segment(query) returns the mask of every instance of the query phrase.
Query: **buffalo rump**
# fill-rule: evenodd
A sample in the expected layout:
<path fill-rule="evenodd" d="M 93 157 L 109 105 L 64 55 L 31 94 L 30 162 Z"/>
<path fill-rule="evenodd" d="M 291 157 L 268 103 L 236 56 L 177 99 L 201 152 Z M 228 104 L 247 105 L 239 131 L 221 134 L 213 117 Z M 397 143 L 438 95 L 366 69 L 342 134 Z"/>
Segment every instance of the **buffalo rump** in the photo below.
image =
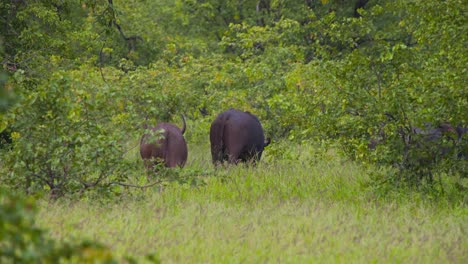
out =
<path fill-rule="evenodd" d="M 264 148 L 270 143 L 270 138 L 265 142 L 263 129 L 260 122 L 256 116 L 250 113 L 237 110 L 232 108 L 218 115 L 216 119 L 212 122 L 210 130 L 210 136 L 212 159 L 214 164 L 222 163 L 227 160 L 230 164 L 236 164 L 240 161 L 245 162 L 250 161 L 255 162 L 260 160 Z"/>
<path fill-rule="evenodd" d="M 146 168 L 149 169 L 153 166 L 162 163 L 167 167 L 174 167 L 178 166 L 183 167 L 186 162 L 188 154 L 187 145 L 183 135 L 186 129 L 185 117 L 182 116 L 183 122 L 183 126 L 180 130 L 176 125 L 169 123 L 160 123 L 155 127 L 150 128 L 151 132 L 143 135 L 140 142 L 140 154 L 145 163 Z"/>

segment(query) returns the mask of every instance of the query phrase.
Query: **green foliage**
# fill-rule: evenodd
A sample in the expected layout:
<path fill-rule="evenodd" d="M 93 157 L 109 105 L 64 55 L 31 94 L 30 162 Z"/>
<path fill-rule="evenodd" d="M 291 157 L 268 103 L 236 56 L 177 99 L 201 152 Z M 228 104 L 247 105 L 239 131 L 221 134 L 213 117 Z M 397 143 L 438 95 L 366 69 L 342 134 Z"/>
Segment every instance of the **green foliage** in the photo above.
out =
<path fill-rule="evenodd" d="M 233 107 L 257 113 L 267 134 L 277 140 L 285 138 L 302 142 L 309 140 L 339 147 L 348 158 L 400 169 L 400 177 L 415 183 L 429 181 L 439 172 L 455 176 L 463 174 L 467 160 L 457 160 L 457 152 L 466 148 L 465 139 L 455 144 L 454 135 L 447 135 L 433 144 L 424 144 L 425 138 L 414 133 L 415 128 L 425 128 L 430 122 L 434 128 L 444 122 L 466 126 L 467 91 L 466 84 L 466 18 L 462 15 L 467 6 L 460 0 L 431 2 L 413 1 L 237 1 L 199 0 L 179 1 L 36 1 L 26 4 L 21 1 L 1 4 L 4 49 L 2 53 L 4 69 L 14 78 L 6 86 L 12 93 L 20 95 L 18 104 L 2 117 L 1 129 L 8 127 L 14 143 L 11 151 L 3 153 L 8 172 L 3 180 L 31 191 L 62 189 L 59 193 L 78 192 L 96 185 L 107 186 L 115 181 L 126 181 L 140 164 L 128 161 L 124 154 L 129 145 L 134 144 L 144 131 L 142 127 L 162 121 L 177 121 L 182 112 L 196 125 L 186 136 L 195 142 L 205 142 L 210 122 L 221 110 Z M 449 149 L 450 155 L 439 155 L 439 148 Z M 376 142 L 375 151 L 368 148 L 369 142 Z"/>
<path fill-rule="evenodd" d="M 0 118 L 6 110 L 11 107 L 14 101 L 14 96 L 13 92 L 10 87 L 6 87 L 7 80 L 8 78 L 6 73 L 2 71 L 0 71 Z M 4 127 L 3 128 L 1 123 L 0 125 L 0 131 L 2 131 Z"/>
<path fill-rule="evenodd" d="M 199 252 L 202 260 L 219 253 L 225 263 L 225 237 L 218 232 L 235 226 L 230 237 L 239 236 L 230 246 L 260 245 L 254 256 L 246 254 L 244 258 L 271 262 L 272 258 L 258 256 L 267 241 L 286 241 L 289 247 L 272 247 L 271 255 L 291 249 L 295 256 L 318 248 L 316 256 L 325 256 L 320 248 L 348 251 L 350 244 L 359 245 L 360 237 L 348 237 L 356 233 L 369 237 L 365 244 L 385 244 L 384 248 L 372 248 L 372 255 L 356 256 L 357 263 L 367 260 L 377 252 L 390 261 L 414 262 L 414 258 L 395 256 L 393 245 L 403 237 L 393 230 L 422 226 L 417 235 L 405 236 L 398 250 L 412 256 L 413 244 L 425 246 L 428 236 L 432 238 L 431 250 L 443 261 L 451 261 L 463 258 L 462 238 L 452 239 L 463 226 L 457 216 L 465 214 L 467 160 L 458 157 L 460 152 L 467 153 L 468 143 L 450 131 L 434 141 L 428 140 L 428 130 L 446 122 L 467 127 L 468 97 L 466 67 L 466 2 L 461 0 L 433 1 L 374 0 L 366 1 L 241 0 L 115 1 L 38 0 L 34 1 L 4 1 L 0 3 L 1 70 L 0 75 L 0 133 L 13 143 L 0 147 L 0 182 L 10 188 L 39 196 L 46 191 L 53 198 L 64 196 L 94 198 L 125 193 L 130 182 L 144 182 L 143 167 L 136 149 L 146 127 L 165 120 L 180 124 L 180 113 L 188 117 L 186 138 L 192 160 L 184 170 L 169 170 L 159 175 L 166 192 L 156 193 L 149 201 L 152 215 L 142 214 L 145 219 L 158 219 L 157 231 L 145 228 L 149 240 L 138 239 L 150 247 L 169 241 L 177 246 L 176 263 L 184 251 Z M 34 214 L 29 200 L 15 194 L 5 194 L 0 191 L 0 262 L 70 261 L 74 262 L 115 261 L 107 249 L 94 243 L 62 244 L 47 239 L 44 231 L 34 227 Z M 209 125 L 218 113 L 230 106 L 258 114 L 266 133 L 275 140 L 265 151 L 262 164 L 255 168 L 238 166 L 215 171 L 211 166 L 208 143 Z M 421 225 L 419 219 L 428 209 L 421 209 L 427 199 L 444 209 L 460 206 L 459 212 L 447 211 L 429 224 Z M 342 233 L 310 217 L 340 219 L 334 225 L 342 226 L 342 212 L 355 218 Z M 180 243 L 170 241 L 178 231 L 196 244 L 180 250 Z M 402 209 L 394 201 L 413 201 L 415 196 L 418 204 L 410 205 L 403 217 L 393 213 Z M 168 218 L 165 226 L 163 210 L 167 210 L 190 223 L 181 225 Z M 373 231 L 355 229 L 369 212 L 375 215 L 365 226 L 374 225 Z M 304 220 L 293 223 L 295 234 L 291 236 L 290 220 L 283 215 L 291 215 Z M 401 223 L 394 226 L 378 218 L 383 214 Z M 372 170 L 365 170 L 353 163 L 348 167 L 349 160 L 361 161 Z M 307 229 L 324 231 L 328 236 L 310 236 Z M 225 218 L 219 217 L 232 204 L 236 205 Z M 100 214 L 94 214 L 109 228 L 114 228 Z M 121 210 L 108 221 L 123 220 Z M 456 229 L 444 222 L 447 216 L 452 217 Z M 382 211 L 380 201 L 393 201 Z M 210 229 L 208 239 L 196 235 Z M 293 258 L 292 263 L 318 260 Z M 336 158 L 335 148 L 348 159 Z M 97 190 L 87 197 L 82 194 L 91 188 Z M 425 251 L 417 260 L 429 260 Z M 370 208 L 354 207 L 349 205 L 366 204 Z M 393 226 L 380 234 L 381 226 Z M 244 231 L 239 234 L 239 223 L 244 223 Z M 328 242 L 337 233 L 341 239 Z M 263 165 L 273 174 L 262 173 Z M 343 206 L 329 210 L 337 202 Z M 303 244 L 317 247 L 294 247 Z M 115 240 L 113 229 L 108 234 Z M 446 228 L 441 236 L 439 227 Z M 333 170 L 324 173 L 323 167 Z M 330 258 L 317 258 L 329 262 Z"/>
<path fill-rule="evenodd" d="M 4 187 L 0 191 L 0 262 L 5 263 L 61 263 L 64 261 L 72 263 L 118 263 L 109 249 L 97 243 L 86 241 L 75 243 L 51 240 L 43 229 L 38 228 L 35 223 L 35 219 L 37 215 L 37 208 L 32 198 L 26 198 L 22 196 L 8 191 Z"/>
<path fill-rule="evenodd" d="M 457 170 L 450 168 L 450 173 L 463 175 L 467 162 L 463 160 L 456 160 L 456 155 L 441 156 L 437 154 L 445 146 L 454 149 L 456 145 L 441 140 L 433 142 L 432 146 L 420 147 L 427 138 L 415 135 L 411 132 L 414 127 L 424 127 L 424 123 L 432 123 L 434 127 L 445 121 L 454 124 L 466 124 L 466 113 L 459 108 L 467 108 L 467 90 L 462 88 L 466 81 L 464 77 L 466 58 L 463 46 L 464 41 L 452 32 L 467 32 L 460 21 L 449 17 L 463 9 L 460 1 L 430 3 L 398 1 L 374 6 L 363 12 L 362 18 L 336 17 L 333 12 L 317 22 L 312 21 L 309 26 L 320 33 L 314 44 L 316 53 L 324 60 L 311 61 L 307 66 L 299 65 L 293 74 L 289 75 L 291 82 L 309 84 L 302 88 L 300 94 L 302 100 L 304 91 L 313 91 L 313 96 L 297 105 L 305 105 L 301 114 L 311 116 L 304 127 L 316 127 L 309 134 L 339 141 L 346 155 L 353 158 L 398 166 L 410 180 L 419 183 L 421 179 L 431 179 L 433 173 L 448 159 L 453 163 L 460 163 Z M 381 146 L 375 154 L 367 148 L 370 139 L 380 135 L 385 135 L 385 142 L 380 139 Z M 446 47 L 453 47 L 457 55 L 447 55 Z M 291 92 L 283 97 L 294 98 L 299 94 Z M 281 105 L 287 106 L 292 100 L 288 100 Z M 436 27 L 443 32 L 430 30 Z M 438 155 L 435 159 L 424 157 Z M 448 36 L 440 39 L 440 34 Z M 411 141 L 403 139 L 411 136 Z M 435 10 L 445 10 L 439 13 Z"/>
<path fill-rule="evenodd" d="M 0 188 L 0 263 L 60 263 L 64 262 L 71 263 L 118 263 L 117 258 L 114 257 L 108 248 L 92 241 L 85 241 L 71 243 L 66 241 L 58 241 L 48 238 L 46 231 L 38 227 L 35 223 L 37 216 L 37 208 L 33 196 L 26 197 L 10 190 L 1 185 Z M 152 263 L 159 263 L 159 260 L 152 255 L 147 255 L 146 260 Z M 0 93 L 0 100 L 4 100 L 8 103 L 11 96 Z M 130 263 L 136 262 L 133 258 L 127 256 L 126 261 Z M 0 114 L 4 113 L 5 109 L 0 109 Z M 4 82 L 2 82 L 0 88 L 4 88 Z M 2 174 L 3 172 L 3 163 L 2 165 Z"/>
<path fill-rule="evenodd" d="M 145 131 L 144 127 L 168 120 L 176 114 L 178 123 L 185 110 L 177 110 L 198 105 L 188 100 L 182 102 L 181 98 L 191 98 L 193 90 L 182 90 L 173 78 L 179 78 L 181 82 L 187 82 L 186 78 L 170 71 L 164 72 L 167 63 L 146 68 L 136 68 L 127 74 L 113 68 L 104 68 L 99 71 L 93 71 L 91 66 L 84 65 L 78 70 L 57 71 L 48 79 L 39 84 L 32 92 L 21 71 L 16 72 L 11 82 L 16 88 L 21 101 L 4 117 L 12 131 L 13 144 L 11 149 L 2 154 L 7 173 L 1 176 L 4 182 L 31 193 L 46 191 L 55 199 L 66 194 L 81 193 L 95 187 L 105 193 L 112 186 L 126 182 L 130 177 L 139 176 L 141 164 L 129 158 L 128 151 L 138 145 L 137 141 Z"/>
<path fill-rule="evenodd" d="M 21 97 L 21 102 L 8 114 L 13 132 L 13 149 L 5 154 L 5 165 L 9 168 L 9 172 L 3 179 L 30 192 L 42 191 L 45 185 L 53 197 L 59 197 L 66 193 L 72 193 L 85 190 L 96 185 L 108 184 L 114 181 L 124 181 L 128 176 L 124 171 L 134 167 L 133 163 L 126 162 L 123 157 L 126 150 L 123 143 L 129 139 L 128 130 L 121 126 L 122 122 L 126 122 L 129 115 L 122 112 L 125 102 L 117 98 L 123 98 L 120 90 L 105 84 L 100 78 L 99 74 L 86 74 L 87 82 L 83 84 L 82 79 L 84 71 L 56 71 L 49 80 L 42 81 L 33 92 L 21 81 L 21 71 L 15 73 L 15 84 Z"/>
<path fill-rule="evenodd" d="M 252 18 L 252 15 L 255 10 L 255 1 L 250 0 L 246 1 L 230 0 L 226 1 L 222 0 L 180 0 L 176 2 L 177 4 L 177 9 L 176 10 L 182 14 L 180 20 L 184 29 L 193 34 L 197 35 L 199 34 L 220 39 L 226 29 L 231 23 L 235 24 L 240 23 L 244 20 Z M 193 27 L 194 24 L 199 26 L 197 27 Z"/>
<path fill-rule="evenodd" d="M 280 20 L 268 26 L 232 25 L 221 43 L 227 51 L 233 52 L 245 62 L 243 68 L 258 68 L 267 64 L 272 74 L 262 78 L 262 72 L 255 72 L 257 83 L 251 83 L 249 90 L 254 90 L 258 81 L 274 85 L 262 85 L 262 93 L 267 98 L 268 122 L 275 128 L 274 133 L 281 135 L 289 134 L 290 139 L 314 138 L 331 140 L 339 142 L 345 155 L 354 159 L 388 165 L 397 165 L 406 178 L 417 183 L 422 179 L 431 179 L 433 174 L 443 167 L 449 168 L 451 174 L 463 174 L 467 161 L 457 159 L 453 152 L 448 155 L 439 155 L 440 149 L 464 149 L 454 141 L 455 135 L 424 145 L 425 137 L 413 135 L 413 129 L 432 122 L 434 127 L 443 122 L 450 122 L 453 126 L 466 124 L 466 111 L 468 94 L 464 88 L 466 58 L 463 38 L 458 37 L 466 31 L 461 16 L 451 18 L 463 9 L 461 1 L 428 3 L 400 1 L 392 2 L 381 1 L 360 10 L 362 17 L 352 18 L 343 15 L 344 7 L 336 12 L 309 14 L 309 18 L 301 28 L 295 20 Z M 385 141 L 380 137 L 376 153 L 368 148 L 369 141 L 384 135 Z M 275 56 L 281 54 L 279 47 L 294 55 L 291 60 Z M 273 67 L 282 65 L 275 71 L 271 71 Z M 447 160 L 452 165 L 446 167 Z M 444 10 L 441 14 L 435 10 Z M 411 142 L 402 138 L 411 138 Z M 449 46 L 451 51 L 445 51 Z"/>

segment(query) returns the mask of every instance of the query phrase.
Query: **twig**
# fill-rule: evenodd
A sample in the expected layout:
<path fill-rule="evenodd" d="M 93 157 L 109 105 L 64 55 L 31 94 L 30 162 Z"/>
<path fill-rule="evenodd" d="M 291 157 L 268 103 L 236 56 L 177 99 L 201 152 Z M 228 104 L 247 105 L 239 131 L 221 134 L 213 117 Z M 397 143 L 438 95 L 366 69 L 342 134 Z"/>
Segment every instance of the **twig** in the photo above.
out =
<path fill-rule="evenodd" d="M 141 189 L 147 188 L 163 182 L 163 181 L 160 180 L 146 185 L 140 186 L 142 185 L 137 185 L 125 183 L 119 182 L 111 182 L 107 185 L 118 185 L 126 187 L 140 188 Z"/>
<path fill-rule="evenodd" d="M 106 80 L 102 70 L 103 60 L 103 53 L 104 45 L 106 44 L 103 44 L 99 53 L 99 67 L 101 76 L 104 82 L 107 83 L 107 80 Z"/>

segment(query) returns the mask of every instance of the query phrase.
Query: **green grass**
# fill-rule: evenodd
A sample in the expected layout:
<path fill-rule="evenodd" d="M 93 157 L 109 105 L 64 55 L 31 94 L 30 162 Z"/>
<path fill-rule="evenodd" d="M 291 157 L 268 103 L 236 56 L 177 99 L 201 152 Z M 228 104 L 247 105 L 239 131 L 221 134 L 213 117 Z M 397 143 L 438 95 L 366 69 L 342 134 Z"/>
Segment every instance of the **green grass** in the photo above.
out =
<path fill-rule="evenodd" d="M 195 185 L 172 183 L 165 185 L 161 193 L 157 187 L 143 191 L 130 190 L 114 201 L 90 200 L 75 201 L 64 200 L 51 204 L 42 201 L 37 221 L 40 226 L 49 229 L 52 237 L 59 239 L 95 239 L 107 245 L 119 256 L 127 255 L 138 256 L 154 253 L 165 263 L 313 263 L 317 262 L 338 263 L 388 262 L 393 263 L 465 263 L 468 258 L 468 241 L 466 233 L 468 226 L 468 211 L 464 203 L 454 203 L 442 198 L 436 202 L 417 192 L 398 192 L 381 196 L 370 184 L 369 172 L 351 162 L 343 161 L 330 152 L 324 153 L 310 145 L 288 146 L 278 144 L 267 151 L 263 161 L 256 167 L 241 166 L 215 169 L 211 165 L 208 146 L 190 146 L 189 163 L 180 173 L 195 177 L 204 184 Z"/>

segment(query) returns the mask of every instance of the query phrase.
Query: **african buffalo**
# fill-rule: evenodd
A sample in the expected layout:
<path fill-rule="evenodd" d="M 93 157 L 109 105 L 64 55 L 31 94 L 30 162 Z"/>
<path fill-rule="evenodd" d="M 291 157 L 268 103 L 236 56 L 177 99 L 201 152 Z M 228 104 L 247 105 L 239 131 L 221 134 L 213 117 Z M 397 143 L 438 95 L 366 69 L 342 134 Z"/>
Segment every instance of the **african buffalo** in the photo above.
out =
<path fill-rule="evenodd" d="M 455 130 L 449 123 L 445 122 L 440 124 L 436 127 L 434 127 L 429 123 L 423 128 L 412 126 L 408 128 L 400 128 L 398 132 L 405 144 L 412 144 L 415 138 L 419 138 L 421 142 L 433 144 L 439 141 L 444 137 L 450 138 L 450 135 L 455 133 L 460 134 L 458 133 L 459 127 Z M 368 147 L 370 150 L 374 150 L 379 144 L 385 143 L 386 139 L 386 133 L 383 131 L 386 124 L 384 121 L 379 128 L 378 133 L 369 140 Z"/>
<path fill-rule="evenodd" d="M 458 125 L 455 130 L 456 130 L 458 138 L 457 139 L 458 141 L 462 141 L 464 135 L 467 134 L 468 134 L 468 127 L 463 127 L 462 125 Z"/>
<path fill-rule="evenodd" d="M 167 167 L 174 167 L 178 166 L 183 167 L 186 162 L 188 154 L 187 145 L 183 135 L 186 129 L 185 117 L 182 115 L 183 125 L 182 129 L 179 129 L 176 125 L 168 123 L 160 123 L 155 127 L 150 128 L 151 132 L 143 135 L 140 142 L 140 154 L 145 163 L 146 168 L 149 169 L 153 166 L 162 163 Z"/>
<path fill-rule="evenodd" d="M 261 124 L 256 116 L 250 113 L 237 110 L 232 108 L 218 115 L 216 119 L 212 122 L 210 130 L 210 136 L 212 159 L 214 164 L 222 163 L 227 160 L 230 164 L 237 164 L 239 161 L 246 162 L 250 161 L 255 162 L 260 160 L 264 148 L 271 142 L 269 138 L 265 143 L 264 133 Z"/>
<path fill-rule="evenodd" d="M 429 123 L 425 124 L 425 128 L 423 128 L 412 126 L 407 129 L 400 128 L 399 133 L 404 145 L 408 148 L 412 148 L 418 150 L 430 150 L 432 156 L 437 155 L 443 157 L 448 157 L 447 155 L 456 151 L 456 156 L 461 159 L 468 159 L 468 150 L 467 152 L 468 141 L 465 136 L 468 132 L 468 128 L 461 125 L 455 127 L 447 122 L 443 122 L 435 127 Z M 369 140 L 368 149 L 373 150 L 380 144 L 385 144 L 387 137 L 383 129 L 386 123 L 382 123 L 377 134 Z"/>
<path fill-rule="evenodd" d="M 456 132 L 454 128 L 448 123 L 445 122 L 440 124 L 437 127 L 433 128 L 430 124 L 426 124 L 426 128 L 422 129 L 417 127 L 413 127 L 412 129 L 412 133 L 423 136 L 426 141 L 433 141 L 440 140 L 443 136 L 447 136 L 451 133 L 455 133 Z"/>
<path fill-rule="evenodd" d="M 466 137 L 466 136 L 468 133 L 468 127 L 463 127 L 462 125 L 458 125 L 455 130 L 456 130 L 457 134 L 457 142 L 456 142 L 458 149 L 458 158 L 468 160 L 468 140 Z"/>

